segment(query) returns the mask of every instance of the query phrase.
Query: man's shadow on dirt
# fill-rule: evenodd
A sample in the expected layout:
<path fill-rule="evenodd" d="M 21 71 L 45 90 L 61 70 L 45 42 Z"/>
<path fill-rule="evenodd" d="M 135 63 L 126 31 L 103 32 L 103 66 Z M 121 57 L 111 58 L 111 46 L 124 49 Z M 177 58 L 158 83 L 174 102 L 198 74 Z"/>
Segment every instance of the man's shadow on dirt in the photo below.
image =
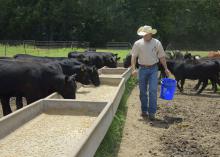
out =
<path fill-rule="evenodd" d="M 145 122 L 149 124 L 153 127 L 168 129 L 170 125 L 171 125 L 175 123 L 180 123 L 184 120 L 182 118 L 178 117 L 176 117 L 164 116 L 163 119 L 159 119 L 157 118 L 153 121 L 148 120 L 150 119 L 144 119 Z"/>

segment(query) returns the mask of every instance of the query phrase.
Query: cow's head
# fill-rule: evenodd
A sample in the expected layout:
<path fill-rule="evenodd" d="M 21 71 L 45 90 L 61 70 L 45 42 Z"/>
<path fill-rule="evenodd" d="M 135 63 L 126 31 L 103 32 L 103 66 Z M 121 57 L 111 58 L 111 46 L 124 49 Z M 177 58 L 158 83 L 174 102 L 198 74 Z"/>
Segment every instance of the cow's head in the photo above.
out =
<path fill-rule="evenodd" d="M 76 97 L 76 90 L 77 86 L 75 80 L 76 74 L 75 74 L 71 76 L 65 76 L 64 80 L 62 81 L 64 81 L 64 85 L 63 89 L 60 93 L 63 97 L 65 99 L 75 99 Z"/>
<path fill-rule="evenodd" d="M 81 83 L 85 85 L 86 85 L 90 84 L 90 80 L 89 77 L 90 79 L 89 69 L 83 64 L 78 67 L 78 69 L 79 67 L 76 80 Z"/>
<path fill-rule="evenodd" d="M 117 57 L 115 56 L 106 56 L 108 57 L 104 57 L 105 65 L 106 66 L 110 67 L 111 68 L 116 68 L 117 66 Z"/>

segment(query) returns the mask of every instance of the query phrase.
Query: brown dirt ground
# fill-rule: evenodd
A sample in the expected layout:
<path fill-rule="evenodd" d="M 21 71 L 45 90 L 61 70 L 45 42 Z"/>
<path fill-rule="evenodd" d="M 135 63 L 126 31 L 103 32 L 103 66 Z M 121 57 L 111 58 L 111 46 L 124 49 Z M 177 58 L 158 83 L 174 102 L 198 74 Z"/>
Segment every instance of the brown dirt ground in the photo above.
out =
<path fill-rule="evenodd" d="M 152 123 L 140 117 L 140 110 L 139 91 L 138 86 L 133 90 L 127 102 L 128 107 L 127 116 L 123 133 L 122 141 L 119 148 L 118 157 L 149 157 L 153 156 L 166 157 L 219 157 L 220 155 L 220 94 L 214 94 L 210 89 L 206 89 L 201 95 L 197 96 L 194 91 L 191 90 L 196 82 L 190 81 L 186 81 L 184 93 L 183 94 L 176 92 L 175 98 L 170 102 L 171 106 L 167 106 L 168 101 L 158 98 L 158 103 L 157 120 Z"/>

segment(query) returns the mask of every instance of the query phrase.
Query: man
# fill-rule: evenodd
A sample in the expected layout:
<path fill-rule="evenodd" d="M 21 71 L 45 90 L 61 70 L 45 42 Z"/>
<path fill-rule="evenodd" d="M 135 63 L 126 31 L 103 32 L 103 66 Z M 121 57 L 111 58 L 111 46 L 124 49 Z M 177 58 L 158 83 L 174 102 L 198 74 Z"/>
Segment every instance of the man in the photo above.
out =
<path fill-rule="evenodd" d="M 151 121 L 155 120 L 155 116 L 157 107 L 157 86 L 158 82 L 157 77 L 158 69 L 157 64 L 160 60 L 160 62 L 163 66 L 165 70 L 166 75 L 169 76 L 170 73 L 167 67 L 164 50 L 160 41 L 152 37 L 153 34 L 156 34 L 157 30 L 156 29 L 152 29 L 152 27 L 150 26 L 145 25 L 145 26 L 140 27 L 137 32 L 138 35 L 142 37 L 141 39 L 137 40 L 134 44 L 131 52 L 132 56 L 131 61 L 132 70 L 132 74 L 133 76 L 137 75 L 137 71 L 135 68 L 136 63 L 136 59 L 138 56 L 139 70 L 139 88 L 140 92 L 141 110 L 142 111 L 141 116 L 146 119 L 148 116 Z M 149 102 L 148 99 L 147 89 L 149 85 Z"/>

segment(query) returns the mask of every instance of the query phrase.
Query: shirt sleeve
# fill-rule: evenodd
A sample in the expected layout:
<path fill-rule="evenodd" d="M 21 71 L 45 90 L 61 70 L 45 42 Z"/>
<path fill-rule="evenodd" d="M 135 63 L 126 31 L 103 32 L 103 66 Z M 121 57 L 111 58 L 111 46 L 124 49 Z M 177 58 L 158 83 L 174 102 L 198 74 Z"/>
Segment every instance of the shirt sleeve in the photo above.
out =
<path fill-rule="evenodd" d="M 135 42 L 132 48 L 131 53 L 132 56 L 137 57 L 139 53 L 139 49 L 137 43 Z"/>
<path fill-rule="evenodd" d="M 162 45 L 160 41 L 158 41 L 158 45 L 157 48 L 158 46 L 157 53 L 158 58 L 161 58 L 166 56 L 165 52 Z"/>

